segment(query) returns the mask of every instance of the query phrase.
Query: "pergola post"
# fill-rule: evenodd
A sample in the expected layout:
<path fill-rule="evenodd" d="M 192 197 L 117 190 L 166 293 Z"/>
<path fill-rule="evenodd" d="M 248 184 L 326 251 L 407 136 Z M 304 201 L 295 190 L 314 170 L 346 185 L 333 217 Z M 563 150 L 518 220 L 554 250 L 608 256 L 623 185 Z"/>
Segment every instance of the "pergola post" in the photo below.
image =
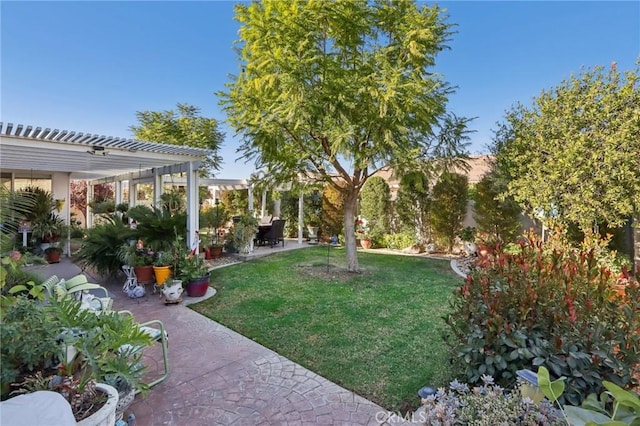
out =
<path fill-rule="evenodd" d="M 248 186 L 248 206 L 249 214 L 253 216 L 254 210 L 254 201 L 253 188 L 253 184 L 250 183 Z M 254 248 L 253 239 L 251 239 L 249 247 L 249 252 L 253 252 Z"/>
<path fill-rule="evenodd" d="M 266 201 L 267 191 L 265 190 L 264 189 L 262 193 L 261 204 L 261 218 L 265 217 L 266 211 Z"/>
<path fill-rule="evenodd" d="M 188 162 L 187 181 L 187 233 L 186 240 L 188 248 L 193 248 L 197 241 L 195 232 L 199 229 L 199 202 L 198 198 L 199 190 L 199 171 L 193 162 Z M 198 254 L 196 250 L 196 255 Z"/>
<path fill-rule="evenodd" d="M 117 179 L 114 183 L 115 202 L 116 206 L 117 206 L 122 203 L 122 181 Z"/>
<path fill-rule="evenodd" d="M 129 201 L 129 207 L 134 207 L 137 203 L 137 190 L 135 181 L 133 179 L 129 179 L 128 183 L 129 189 L 129 198 L 128 203 Z"/>
<path fill-rule="evenodd" d="M 86 227 L 88 228 L 92 228 L 93 226 L 93 213 L 91 207 L 90 209 L 90 205 L 94 198 L 94 186 L 92 183 L 88 182 L 87 187 L 87 200 L 85 216 L 86 218 Z"/>
<path fill-rule="evenodd" d="M 302 192 L 302 190 L 299 195 L 298 206 L 298 244 L 302 244 L 303 232 L 303 225 L 304 227 L 303 218 L 303 214 L 304 196 Z"/>
<path fill-rule="evenodd" d="M 163 182 L 162 178 L 163 176 L 158 169 L 153 169 L 153 203 L 156 208 L 160 209 L 162 205 L 162 201 L 161 196 L 163 192 Z"/>

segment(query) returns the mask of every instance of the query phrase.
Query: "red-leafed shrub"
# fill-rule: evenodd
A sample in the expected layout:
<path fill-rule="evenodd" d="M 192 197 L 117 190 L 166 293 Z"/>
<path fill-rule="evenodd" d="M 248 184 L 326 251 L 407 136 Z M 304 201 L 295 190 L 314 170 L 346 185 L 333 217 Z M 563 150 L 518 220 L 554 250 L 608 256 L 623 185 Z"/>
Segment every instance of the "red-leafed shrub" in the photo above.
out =
<path fill-rule="evenodd" d="M 624 387 L 634 386 L 633 372 L 640 362 L 640 292 L 637 281 L 624 270 L 621 276 L 602 265 L 602 242 L 592 237 L 579 249 L 571 248 L 556 239 L 543 243 L 532 234 L 519 244 L 519 248 L 506 254 L 499 246 L 494 254 L 479 259 L 476 267 L 455 294 L 451 307 L 451 314 L 445 318 L 450 330 L 447 340 L 453 351 L 453 358 L 468 382 L 479 383 L 482 374 L 492 375 L 502 385 L 513 384 L 516 370 L 527 368 L 537 370 L 537 366 L 544 365 L 557 376 L 567 376 L 567 391 L 564 396 L 567 402 L 577 406 L 588 394 L 601 392 L 602 380 L 608 380 Z M 619 284 L 625 285 L 622 292 Z"/>

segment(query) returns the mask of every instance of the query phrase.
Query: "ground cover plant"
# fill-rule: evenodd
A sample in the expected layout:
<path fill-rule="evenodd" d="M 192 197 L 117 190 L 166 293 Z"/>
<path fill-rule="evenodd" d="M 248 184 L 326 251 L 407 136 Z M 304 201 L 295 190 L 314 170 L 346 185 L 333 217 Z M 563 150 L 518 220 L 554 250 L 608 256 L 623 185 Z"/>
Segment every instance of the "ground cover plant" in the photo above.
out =
<path fill-rule="evenodd" d="M 445 349 L 440 336 L 445 326 L 442 318 L 448 310 L 448 300 L 463 281 L 451 272 L 448 262 L 407 256 L 364 253 L 359 254 L 363 274 L 347 273 L 344 256 L 338 248 L 317 247 L 282 253 L 215 271 L 212 281 L 219 292 L 216 297 L 194 306 L 195 310 L 270 348 L 280 354 L 388 409 L 416 408 L 419 403 L 416 393 L 424 384 L 443 385 L 449 381 Z"/>

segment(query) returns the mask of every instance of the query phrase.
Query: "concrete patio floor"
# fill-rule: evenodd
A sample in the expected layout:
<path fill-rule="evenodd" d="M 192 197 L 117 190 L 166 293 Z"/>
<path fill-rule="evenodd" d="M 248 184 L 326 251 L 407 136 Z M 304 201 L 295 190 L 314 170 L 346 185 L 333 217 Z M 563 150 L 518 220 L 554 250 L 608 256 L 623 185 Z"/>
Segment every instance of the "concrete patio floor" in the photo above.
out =
<path fill-rule="evenodd" d="M 402 418 L 322 377 L 255 342 L 211 320 L 188 308 L 189 298 L 185 296 L 182 304 L 165 305 L 160 297 L 148 289 L 146 297 L 130 300 L 122 291 L 123 282 L 109 282 L 87 274 L 88 280 L 106 286 L 114 299 L 114 310 L 130 310 L 139 322 L 157 319 L 163 321 L 169 337 L 169 375 L 167 379 L 150 390 L 146 398 L 138 396 L 123 418 L 134 412 L 136 426 L 161 425 L 312 425 L 318 424 L 353 425 L 406 424 Z M 45 277 L 55 274 L 60 278 L 68 278 L 83 272 L 75 265 L 65 258 L 61 263 L 35 268 L 36 272 Z M 151 348 L 144 362 L 152 372 L 158 369 L 161 359 L 159 348 Z M 261 247 L 252 254 L 251 258 L 282 251 L 282 248 Z M 285 250 L 306 247 L 288 241 Z"/>

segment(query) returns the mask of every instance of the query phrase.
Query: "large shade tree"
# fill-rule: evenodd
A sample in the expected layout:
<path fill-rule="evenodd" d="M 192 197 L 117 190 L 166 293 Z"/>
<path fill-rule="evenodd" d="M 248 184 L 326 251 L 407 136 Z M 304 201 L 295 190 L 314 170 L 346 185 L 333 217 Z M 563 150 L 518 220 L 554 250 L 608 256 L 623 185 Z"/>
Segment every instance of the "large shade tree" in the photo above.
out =
<path fill-rule="evenodd" d="M 265 0 L 236 6 L 236 18 L 240 23 L 238 48 L 241 71 L 220 95 L 230 123 L 244 139 L 240 151 L 245 159 L 254 159 L 258 168 L 264 167 L 283 181 L 303 176 L 332 186 L 344 195 L 344 228 L 348 271 L 358 271 L 354 220 L 359 192 L 369 177 L 383 166 L 408 170 L 412 163 L 436 153 L 455 152 L 455 137 L 437 137 L 440 124 L 444 121 L 447 96 L 452 90 L 433 70 L 437 53 L 443 49 L 451 31 L 442 10 L 435 6 L 419 6 L 408 0 L 283 1 Z M 441 143 L 453 143 L 452 149 L 440 147 Z M 455 118 L 455 122 L 464 124 L 467 120 Z"/>
<path fill-rule="evenodd" d="M 496 135 L 494 148 L 497 154 L 497 165 L 508 178 L 508 188 L 505 194 L 513 197 L 528 213 L 558 220 L 565 223 L 576 222 L 583 231 L 605 222 L 612 226 L 622 226 L 640 205 L 640 91 L 638 69 L 622 74 L 613 64 L 607 71 L 602 67 L 586 69 L 564 81 L 556 87 L 542 92 L 529 107 L 517 104 L 508 113 Z"/>
<path fill-rule="evenodd" d="M 178 103 L 176 106 L 177 110 L 155 111 L 136 111 L 137 125 L 129 126 L 136 139 L 147 141 L 209 149 L 213 152 L 205 160 L 203 169 L 208 175 L 213 175 L 215 171 L 219 170 L 221 159 L 218 153 L 225 136 L 219 129 L 219 122 L 213 118 L 202 117 L 199 108 L 185 103 Z"/>

